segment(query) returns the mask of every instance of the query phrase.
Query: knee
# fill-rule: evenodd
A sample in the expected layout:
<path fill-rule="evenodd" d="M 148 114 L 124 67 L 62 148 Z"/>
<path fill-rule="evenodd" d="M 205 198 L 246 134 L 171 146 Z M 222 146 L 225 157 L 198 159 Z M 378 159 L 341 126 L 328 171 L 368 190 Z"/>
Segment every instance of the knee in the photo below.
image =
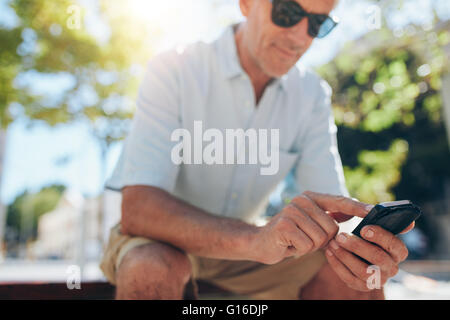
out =
<path fill-rule="evenodd" d="M 125 254 L 117 272 L 117 285 L 122 286 L 143 287 L 147 288 L 152 287 L 178 287 L 182 289 L 189 279 L 191 275 L 191 264 L 186 254 L 179 250 L 168 245 L 157 243 L 153 243 L 134 248 Z"/>

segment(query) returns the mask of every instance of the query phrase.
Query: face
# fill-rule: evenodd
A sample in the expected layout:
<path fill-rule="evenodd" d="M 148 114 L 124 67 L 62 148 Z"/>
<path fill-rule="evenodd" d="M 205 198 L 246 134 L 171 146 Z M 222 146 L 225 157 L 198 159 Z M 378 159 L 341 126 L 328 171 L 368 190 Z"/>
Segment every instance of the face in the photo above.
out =
<path fill-rule="evenodd" d="M 257 66 L 266 74 L 271 77 L 279 77 L 288 72 L 312 44 L 313 38 L 307 33 L 308 25 L 308 19 L 304 18 L 301 22 L 294 26 L 289 28 L 280 27 L 274 24 L 271 19 L 272 3 L 268 0 L 240 0 L 240 5 L 242 13 L 247 19 L 244 35 L 245 38 L 243 42 L 250 57 Z M 328 14 L 333 8 L 336 0 L 295 0 L 308 12 L 313 13 Z"/>

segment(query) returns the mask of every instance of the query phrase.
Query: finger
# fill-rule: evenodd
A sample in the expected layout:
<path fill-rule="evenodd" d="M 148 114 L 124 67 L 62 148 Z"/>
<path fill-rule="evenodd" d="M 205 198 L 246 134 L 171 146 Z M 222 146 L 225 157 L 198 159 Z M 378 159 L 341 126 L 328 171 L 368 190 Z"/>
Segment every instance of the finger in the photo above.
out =
<path fill-rule="evenodd" d="M 309 197 L 305 195 L 300 196 L 296 197 L 292 200 L 291 204 L 300 209 L 304 212 L 322 228 L 325 232 L 327 236 L 326 243 L 328 243 L 337 233 L 339 229 L 337 222 L 328 215 L 318 206 Z"/>
<path fill-rule="evenodd" d="M 385 250 L 393 259 L 397 263 L 404 261 L 408 255 L 408 250 L 405 244 L 398 238 L 395 235 L 379 226 L 373 225 L 369 226 L 365 226 L 361 231 L 361 236 L 368 241 L 375 243 Z"/>
<path fill-rule="evenodd" d="M 344 248 L 340 247 L 338 243 L 334 240 L 331 240 L 327 248 L 332 251 L 332 252 L 339 260 L 343 264 L 357 277 L 367 283 L 367 281 L 373 272 L 369 272 L 369 265 Z M 380 281 L 382 285 L 387 281 L 387 277 L 382 275 Z"/>
<path fill-rule="evenodd" d="M 371 290 L 367 286 L 365 282 L 358 278 L 354 276 L 340 260 L 335 256 L 331 250 L 327 249 L 325 255 L 328 262 L 331 267 L 336 274 L 346 285 L 355 290 L 367 292 Z"/>
<path fill-rule="evenodd" d="M 400 234 L 404 234 L 412 230 L 415 226 L 415 221 L 413 221 L 406 229 L 401 232 L 400 233 Z"/>
<path fill-rule="evenodd" d="M 309 191 L 302 193 L 307 196 L 313 200 L 321 209 L 325 211 L 336 212 L 340 212 L 348 215 L 361 217 L 365 217 L 369 211 L 373 208 L 373 205 L 369 205 L 343 196 L 339 196 L 326 194 L 317 193 Z"/>
<path fill-rule="evenodd" d="M 337 223 L 341 223 L 349 220 L 354 217 L 353 216 L 344 214 L 340 212 L 329 212 L 328 215 L 334 219 Z"/>
<path fill-rule="evenodd" d="M 344 233 L 340 233 L 335 238 L 340 246 L 362 258 L 374 265 L 379 266 L 381 270 L 385 271 L 388 275 L 393 276 L 398 272 L 398 268 L 397 264 L 390 255 L 378 246 L 356 236 L 351 236 Z"/>
<path fill-rule="evenodd" d="M 285 208 L 286 216 L 294 221 L 299 230 L 303 231 L 314 243 L 314 247 L 319 248 L 325 246 L 329 241 L 327 233 L 312 219 L 301 209 L 298 208 L 291 204 L 290 204 Z"/>
<path fill-rule="evenodd" d="M 332 251 L 334 255 L 338 258 L 340 262 L 346 266 L 349 270 L 354 275 L 360 279 L 366 281 L 367 275 L 366 271 L 369 265 L 365 263 L 360 259 L 353 254 L 341 247 L 339 245 L 335 240 L 331 240 L 327 248 Z"/>

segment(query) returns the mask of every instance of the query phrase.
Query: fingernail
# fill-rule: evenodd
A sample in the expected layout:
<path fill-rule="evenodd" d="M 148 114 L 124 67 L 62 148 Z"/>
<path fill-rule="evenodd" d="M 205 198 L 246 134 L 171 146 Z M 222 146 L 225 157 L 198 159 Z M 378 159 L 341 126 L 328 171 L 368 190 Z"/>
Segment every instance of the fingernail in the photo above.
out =
<path fill-rule="evenodd" d="M 335 250 L 339 249 L 339 246 L 336 241 L 332 240 L 330 242 L 331 247 Z"/>
<path fill-rule="evenodd" d="M 347 239 L 346 235 L 342 233 L 336 236 L 336 240 L 340 243 L 345 243 Z"/>
<path fill-rule="evenodd" d="M 328 249 L 327 248 L 326 253 L 328 256 L 333 256 L 333 253 Z"/>
<path fill-rule="evenodd" d="M 374 207 L 375 206 L 370 204 L 366 206 L 365 209 L 367 212 L 368 212 L 374 208 Z"/>
<path fill-rule="evenodd" d="M 374 231 L 371 229 L 367 227 L 365 229 L 364 227 L 363 234 L 366 238 L 370 238 L 374 236 Z"/>

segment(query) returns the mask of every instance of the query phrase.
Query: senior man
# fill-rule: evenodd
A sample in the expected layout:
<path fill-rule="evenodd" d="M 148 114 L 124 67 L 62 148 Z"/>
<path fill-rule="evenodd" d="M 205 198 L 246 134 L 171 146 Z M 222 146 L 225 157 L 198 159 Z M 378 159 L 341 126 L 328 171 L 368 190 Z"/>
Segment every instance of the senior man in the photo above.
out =
<path fill-rule="evenodd" d="M 338 22 L 328 15 L 335 5 L 335 0 L 239 0 L 240 8 L 247 21 L 230 27 L 212 44 L 197 43 L 158 55 L 151 60 L 137 99 L 137 110 L 119 162 L 106 187 L 122 191 L 122 214 L 120 223 L 112 229 L 101 267 L 108 280 L 116 286 L 117 299 L 178 299 L 196 296 L 195 279 L 203 279 L 235 293 L 257 299 L 383 299 L 383 289 L 367 286 L 369 262 L 379 267 L 381 284 L 397 273 L 399 263 L 409 254 L 404 244 L 389 232 L 374 226 L 363 230 L 363 239 L 346 234 L 338 234 L 339 223 L 354 216 L 365 217 L 371 206 L 348 198 L 336 142 L 336 128 L 331 110 L 329 86 L 314 73 L 296 64 L 315 38 L 327 35 Z M 223 134 L 232 129 L 277 130 L 278 139 L 267 141 L 279 161 L 276 173 L 261 175 L 261 163 L 232 163 L 195 161 L 191 164 L 173 161 L 174 140 L 173 133 L 180 128 L 192 133 L 195 145 L 206 136 L 193 133 L 199 122 L 203 128 Z M 270 195 L 282 180 L 291 177 L 299 191 L 298 195 L 266 224 L 259 227 L 254 221 L 264 213 Z M 249 148 L 244 147 L 245 155 L 250 157 Z"/>

